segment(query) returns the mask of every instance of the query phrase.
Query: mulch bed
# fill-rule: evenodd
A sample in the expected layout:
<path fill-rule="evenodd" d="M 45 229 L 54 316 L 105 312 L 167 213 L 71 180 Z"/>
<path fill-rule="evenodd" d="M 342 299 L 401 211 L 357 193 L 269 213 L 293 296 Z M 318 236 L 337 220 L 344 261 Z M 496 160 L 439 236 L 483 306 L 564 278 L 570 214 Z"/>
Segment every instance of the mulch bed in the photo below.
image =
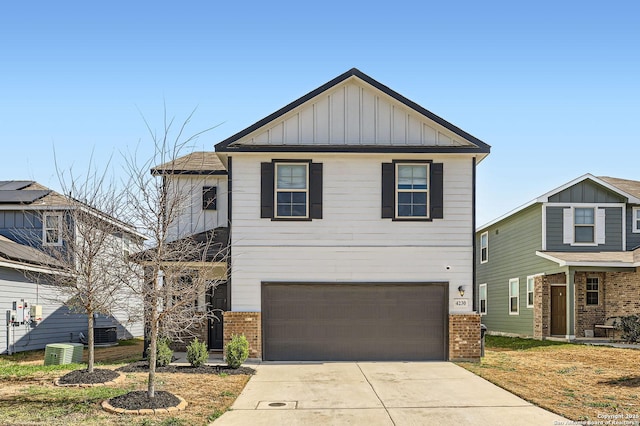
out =
<path fill-rule="evenodd" d="M 198 374 L 216 374 L 239 375 L 251 375 L 255 374 L 255 369 L 248 367 L 240 367 L 236 369 L 223 365 L 205 365 L 198 367 L 179 365 L 170 365 L 162 367 L 156 367 L 156 373 L 175 373 Z M 147 361 L 138 361 L 119 368 L 116 371 L 128 373 L 141 373 L 148 372 L 149 365 Z"/>
<path fill-rule="evenodd" d="M 174 407 L 178 406 L 181 402 L 179 398 L 169 392 L 163 391 L 155 391 L 155 397 L 151 399 L 147 397 L 147 391 L 133 391 L 123 395 L 109 399 L 109 404 L 116 408 L 121 408 L 127 410 L 154 409 Z"/>
<path fill-rule="evenodd" d="M 85 369 L 81 370 L 75 370 L 66 374 L 59 379 L 59 383 L 62 385 L 87 384 L 93 384 L 111 382 L 120 376 L 118 372 L 108 369 L 95 369 L 91 374 Z"/>

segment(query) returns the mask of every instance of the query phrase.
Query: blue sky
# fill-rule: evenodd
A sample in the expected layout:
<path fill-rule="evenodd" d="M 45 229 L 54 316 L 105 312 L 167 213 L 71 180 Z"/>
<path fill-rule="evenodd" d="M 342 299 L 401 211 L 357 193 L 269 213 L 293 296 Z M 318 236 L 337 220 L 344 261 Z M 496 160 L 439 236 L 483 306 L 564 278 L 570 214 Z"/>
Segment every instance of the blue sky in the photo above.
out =
<path fill-rule="evenodd" d="M 163 103 L 178 122 L 198 108 L 188 129 L 196 132 L 212 126 L 219 126 L 199 138 L 193 149 L 210 150 L 217 143 L 349 69 L 355 67 L 492 146 L 492 154 L 478 166 L 478 225 L 482 224 L 551 189 L 586 173 L 640 180 L 639 142 L 636 127 L 640 120 L 640 5 L 634 1 L 438 2 L 411 1 L 379 2 L 296 1 L 242 2 L 185 1 L 181 2 L 56 2 L 27 0 L 2 4 L 0 11 L 0 139 L 3 157 L 0 180 L 33 179 L 57 190 L 58 185 L 53 158 L 54 146 L 60 169 L 82 170 L 92 153 L 101 161 L 112 155 L 116 174 L 121 152 L 137 148 L 143 155 L 150 142 L 140 113 L 156 128 L 161 128 Z"/>

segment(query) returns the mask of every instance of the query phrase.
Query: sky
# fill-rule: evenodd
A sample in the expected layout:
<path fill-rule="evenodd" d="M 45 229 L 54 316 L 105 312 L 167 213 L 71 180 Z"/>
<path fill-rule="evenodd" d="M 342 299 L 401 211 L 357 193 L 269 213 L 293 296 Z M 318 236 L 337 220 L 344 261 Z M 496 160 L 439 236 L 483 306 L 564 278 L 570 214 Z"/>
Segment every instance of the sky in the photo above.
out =
<path fill-rule="evenodd" d="M 194 141 L 193 150 L 213 150 L 214 145 L 346 71 L 354 67 L 492 146 L 491 154 L 477 166 L 477 225 L 485 223 L 548 191 L 585 174 L 640 180 L 640 143 L 636 128 L 640 121 L 640 3 L 633 1 L 447 1 L 341 2 L 261 1 L 161 1 L 59 2 L 26 0 L 0 5 L 0 143 L 3 163 L 0 169 L 0 180 L 35 180 L 53 189 L 60 190 L 56 170 L 82 171 L 92 159 L 99 166 L 108 164 L 117 176 L 127 152 L 151 153 L 151 140 L 144 121 L 155 131 L 162 130 L 164 110 L 180 124 L 195 110 L 188 127 L 190 134 L 214 127 Z"/>

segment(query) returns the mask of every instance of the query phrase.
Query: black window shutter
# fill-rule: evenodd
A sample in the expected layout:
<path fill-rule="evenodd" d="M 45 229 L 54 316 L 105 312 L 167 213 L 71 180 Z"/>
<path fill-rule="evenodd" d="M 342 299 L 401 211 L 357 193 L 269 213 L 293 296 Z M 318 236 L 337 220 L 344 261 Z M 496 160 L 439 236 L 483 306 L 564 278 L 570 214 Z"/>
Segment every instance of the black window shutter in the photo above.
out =
<path fill-rule="evenodd" d="M 261 218 L 273 218 L 274 214 L 274 164 L 269 162 L 270 163 L 261 163 Z"/>
<path fill-rule="evenodd" d="M 309 217 L 312 219 L 322 219 L 323 175 L 323 163 L 310 163 L 309 190 Z"/>
<path fill-rule="evenodd" d="M 430 217 L 433 219 L 443 219 L 443 163 L 432 163 L 430 170 L 430 186 L 431 184 L 430 193 Z"/>
<path fill-rule="evenodd" d="M 395 168 L 393 163 L 382 163 L 382 218 L 393 218 L 395 213 Z"/>

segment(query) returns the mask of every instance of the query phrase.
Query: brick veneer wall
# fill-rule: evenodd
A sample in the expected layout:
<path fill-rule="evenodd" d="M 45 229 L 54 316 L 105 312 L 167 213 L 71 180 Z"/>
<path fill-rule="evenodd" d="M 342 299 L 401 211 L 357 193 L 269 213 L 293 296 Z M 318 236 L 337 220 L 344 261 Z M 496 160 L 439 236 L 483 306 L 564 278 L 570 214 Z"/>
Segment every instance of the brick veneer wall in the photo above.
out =
<path fill-rule="evenodd" d="M 640 315 L 640 268 L 636 268 L 635 272 L 610 272 L 606 273 L 605 284 L 604 288 L 605 294 L 605 308 L 607 317 L 617 316 Z"/>
<path fill-rule="evenodd" d="M 201 323 L 192 325 L 187 332 L 178 337 L 181 341 L 176 340 L 172 341 L 170 347 L 175 351 L 185 352 L 188 345 L 197 337 L 199 341 L 204 342 L 208 342 L 208 328 L 207 326 L 208 322 L 205 318 Z"/>
<path fill-rule="evenodd" d="M 480 314 L 453 314 L 449 315 L 449 359 L 452 361 L 468 361 L 479 362 L 481 353 Z"/>
<path fill-rule="evenodd" d="M 608 287 L 607 273 L 598 273 L 576 272 L 574 276 L 575 300 L 575 333 L 576 337 L 585 337 L 584 330 L 594 330 L 594 324 L 603 324 L 607 316 L 606 311 L 607 298 L 608 298 L 606 287 Z M 587 277 L 595 277 L 599 278 L 599 286 L 598 305 L 586 305 L 586 283 Z M 596 334 L 599 330 L 595 329 Z"/>
<path fill-rule="evenodd" d="M 262 358 L 261 321 L 261 312 L 237 312 L 229 311 L 224 313 L 224 347 L 231 339 L 232 335 L 237 334 L 244 334 L 248 341 L 249 345 L 249 358 Z"/>
<path fill-rule="evenodd" d="M 563 273 L 537 276 L 534 279 L 534 339 L 543 339 L 550 336 L 551 320 L 551 284 L 561 284 L 566 282 L 566 275 Z"/>

